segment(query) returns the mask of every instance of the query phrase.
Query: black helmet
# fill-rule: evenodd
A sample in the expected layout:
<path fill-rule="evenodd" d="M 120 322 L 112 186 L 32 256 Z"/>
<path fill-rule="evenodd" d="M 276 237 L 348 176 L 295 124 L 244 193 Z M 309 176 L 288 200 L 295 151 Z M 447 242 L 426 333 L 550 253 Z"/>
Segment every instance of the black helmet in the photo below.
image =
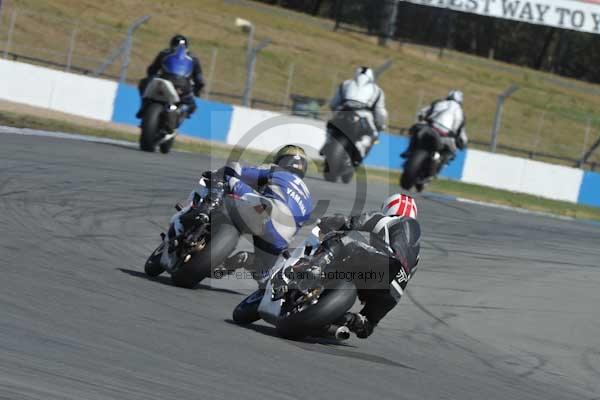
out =
<path fill-rule="evenodd" d="M 297 175 L 302 178 L 305 176 L 308 166 L 306 153 L 302 147 L 294 145 L 286 145 L 278 151 L 274 158 L 274 163 L 283 168 Z"/>
<path fill-rule="evenodd" d="M 180 34 L 176 34 L 178 35 L 173 36 L 171 40 L 170 41 L 170 47 L 173 49 L 177 47 L 181 44 L 183 44 L 187 49 L 188 47 L 188 39 L 184 36 Z"/>

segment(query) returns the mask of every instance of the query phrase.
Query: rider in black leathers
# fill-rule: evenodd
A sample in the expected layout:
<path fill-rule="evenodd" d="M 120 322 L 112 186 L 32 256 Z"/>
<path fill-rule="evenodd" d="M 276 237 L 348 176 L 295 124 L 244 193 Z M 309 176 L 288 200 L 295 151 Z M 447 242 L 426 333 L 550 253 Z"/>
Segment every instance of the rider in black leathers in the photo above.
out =
<path fill-rule="evenodd" d="M 197 108 L 194 96 L 199 96 L 205 84 L 199 59 L 192 53 L 188 49 L 187 53 L 193 62 L 193 71 L 191 77 L 191 82 L 184 82 L 182 87 L 183 93 L 181 96 L 181 103 L 187 106 L 187 117 L 191 116 Z M 170 40 L 170 47 L 161 51 L 155 58 L 153 62 L 147 67 L 147 76 L 141 80 L 138 85 L 139 94 L 142 98 L 148 84 L 153 77 L 161 73 L 163 62 L 166 57 L 173 54 L 180 45 L 184 45 L 186 49 L 190 46 L 188 40 L 185 36 L 177 34 Z M 138 118 L 142 117 L 147 103 L 142 100 L 142 104 L 136 116 Z"/>
<path fill-rule="evenodd" d="M 383 206 L 382 212 L 367 213 L 348 218 L 340 214 L 322 219 L 319 226 L 322 232 L 335 231 L 346 231 L 347 233 L 337 235 L 323 243 L 311 263 L 323 271 L 326 266 L 335 260 L 343 260 L 344 270 L 380 273 L 369 280 L 354 280 L 358 292 L 358 296 L 364 306 L 359 313 L 347 313 L 336 325 L 346 326 L 360 338 L 366 338 L 372 334 L 374 329 L 379 322 L 399 301 L 408 282 L 414 274 L 419 260 L 420 246 L 420 226 L 416 219 L 416 206 L 413 199 L 409 196 L 397 194 L 387 199 Z M 368 243 L 352 238 L 350 231 L 369 233 Z"/>

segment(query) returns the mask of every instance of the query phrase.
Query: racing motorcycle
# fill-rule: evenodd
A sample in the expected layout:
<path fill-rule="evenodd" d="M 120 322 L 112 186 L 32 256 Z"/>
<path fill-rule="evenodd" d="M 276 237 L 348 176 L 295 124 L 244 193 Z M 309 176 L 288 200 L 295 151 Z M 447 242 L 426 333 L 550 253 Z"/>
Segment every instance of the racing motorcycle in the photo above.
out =
<path fill-rule="evenodd" d="M 349 183 L 354 175 L 355 168 L 361 165 L 363 158 L 358 148 L 361 146 L 366 148 L 364 154 L 368 154 L 369 149 L 376 143 L 371 143 L 370 136 L 366 136 L 369 143 L 361 143 L 365 139 L 365 135 L 372 132 L 369 122 L 366 118 L 359 116 L 356 111 L 340 111 L 335 113 L 334 118 L 327 123 L 327 134 L 326 141 L 320 153 L 324 158 L 324 177 L 327 181 L 336 182 L 339 177 L 343 183 Z"/>
<path fill-rule="evenodd" d="M 208 180 L 204 178 L 200 182 L 199 189 L 193 192 L 191 203 L 180 219 L 184 229 L 183 233 L 175 239 L 166 240 L 166 234 L 161 234 L 162 242 L 149 257 L 145 265 L 145 272 L 148 276 L 155 277 L 166 271 L 170 274 L 173 282 L 177 287 L 192 288 L 205 278 L 210 277 L 212 272 L 217 270 L 224 260 L 236 247 L 240 233 L 224 210 L 224 201 L 227 197 L 223 182 L 218 180 Z M 163 252 L 168 250 L 170 245 L 176 261 L 166 270 L 160 262 Z M 179 213 L 183 210 L 182 206 L 178 204 L 174 207 Z M 221 271 L 215 276 L 222 276 Z"/>
<path fill-rule="evenodd" d="M 233 320 L 240 324 L 249 324 L 261 319 L 275 326 L 278 332 L 282 337 L 295 339 L 310 336 L 324 336 L 339 339 L 349 339 L 350 331 L 344 326 L 339 326 L 335 323 L 353 306 L 357 298 L 356 285 L 345 279 L 335 279 L 336 263 L 332 263 L 323 271 L 316 274 L 308 268 L 308 261 L 318 251 L 320 243 L 319 238 L 320 230 L 316 226 L 303 245 L 291 252 L 283 254 L 270 272 L 270 278 L 264 291 L 258 290 L 249 296 L 238 305 L 233 312 Z M 329 232 L 322 240 L 326 240 L 332 235 L 339 235 L 339 232 Z"/>
<path fill-rule="evenodd" d="M 409 190 L 414 186 L 417 191 L 421 192 L 429 181 L 439 173 L 444 165 L 449 161 L 447 152 L 444 151 L 444 146 L 442 142 L 442 137 L 448 136 L 448 134 L 428 124 L 419 124 L 413 128 L 414 141 L 412 150 L 405 156 L 406 160 L 403 167 L 403 171 L 400 180 L 400 184 L 403 189 Z"/>
<path fill-rule="evenodd" d="M 154 153 L 156 146 L 159 146 L 161 153 L 165 154 L 169 152 L 177 134 L 176 130 L 186 118 L 186 106 L 181 104 L 181 96 L 191 91 L 191 83 L 190 78 L 193 72 L 193 61 L 187 54 L 184 46 L 180 45 L 174 54 L 166 58 L 162 66 L 162 71 L 160 75 L 152 78 L 148 84 L 143 94 L 144 108 L 141 123 L 140 150 Z"/>

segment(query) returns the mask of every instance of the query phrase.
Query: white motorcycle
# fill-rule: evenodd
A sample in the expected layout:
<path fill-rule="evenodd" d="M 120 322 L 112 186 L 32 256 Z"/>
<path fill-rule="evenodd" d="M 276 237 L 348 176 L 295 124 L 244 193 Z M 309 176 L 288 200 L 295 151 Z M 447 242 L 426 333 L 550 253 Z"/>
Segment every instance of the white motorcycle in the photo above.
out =
<path fill-rule="evenodd" d="M 350 333 L 347 327 L 335 325 L 354 304 L 357 298 L 357 291 L 353 282 L 343 279 L 336 279 L 335 262 L 331 263 L 325 271 L 319 271 L 316 276 L 312 270 L 303 268 L 311 264 L 306 262 L 318 251 L 321 242 L 319 238 L 320 231 L 317 226 L 302 246 L 289 253 L 282 255 L 270 272 L 270 278 L 264 291 L 258 290 L 249 296 L 236 307 L 233 313 L 233 320 L 240 324 L 248 324 L 261 319 L 275 326 L 281 336 L 287 338 L 300 338 L 308 336 L 327 336 L 343 339 L 349 338 Z M 339 235 L 339 232 L 331 232 L 321 239 L 325 240 L 332 235 Z"/>

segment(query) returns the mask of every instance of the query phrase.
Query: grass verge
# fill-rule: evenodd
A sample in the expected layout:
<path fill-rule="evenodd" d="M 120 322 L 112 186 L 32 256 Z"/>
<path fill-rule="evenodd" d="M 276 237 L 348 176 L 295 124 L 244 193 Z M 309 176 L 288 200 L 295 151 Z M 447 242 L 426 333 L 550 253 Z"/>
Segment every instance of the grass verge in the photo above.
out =
<path fill-rule="evenodd" d="M 566 202 L 547 199 L 530 195 L 511 192 L 487 187 L 448 180 L 439 179 L 434 181 L 427 189 L 431 192 L 445 194 L 473 200 L 486 202 L 548 213 L 580 219 L 600 221 L 600 208 L 578 205 Z M 66 121 L 56 118 L 41 117 L 13 112 L 0 111 L 0 125 L 79 134 L 137 142 L 139 135 L 121 130 L 117 127 L 94 127 Z M 174 149 L 198 153 L 210 154 L 216 157 L 238 159 L 251 163 L 263 163 L 270 155 L 259 151 L 250 151 L 235 147 L 197 140 L 181 138 L 174 145 Z M 394 185 L 398 184 L 400 177 L 400 172 L 375 169 L 367 169 L 367 178 Z M 311 173 L 318 173 L 319 165 L 311 164 Z"/>

